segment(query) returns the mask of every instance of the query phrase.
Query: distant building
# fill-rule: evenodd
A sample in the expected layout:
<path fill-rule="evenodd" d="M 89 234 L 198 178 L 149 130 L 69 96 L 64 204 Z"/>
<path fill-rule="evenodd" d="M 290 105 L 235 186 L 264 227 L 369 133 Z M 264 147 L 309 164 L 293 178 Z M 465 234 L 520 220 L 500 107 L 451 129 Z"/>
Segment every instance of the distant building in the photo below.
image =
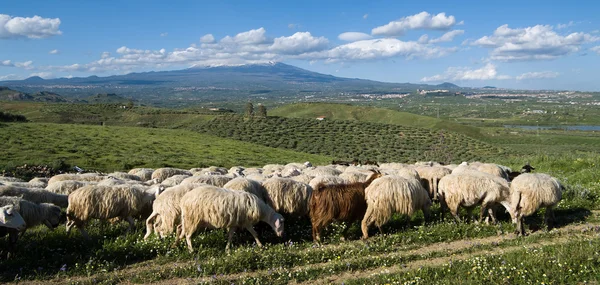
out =
<path fill-rule="evenodd" d="M 316 118 L 317 120 L 321 121 L 325 119 L 327 117 L 325 116 L 320 116 Z"/>

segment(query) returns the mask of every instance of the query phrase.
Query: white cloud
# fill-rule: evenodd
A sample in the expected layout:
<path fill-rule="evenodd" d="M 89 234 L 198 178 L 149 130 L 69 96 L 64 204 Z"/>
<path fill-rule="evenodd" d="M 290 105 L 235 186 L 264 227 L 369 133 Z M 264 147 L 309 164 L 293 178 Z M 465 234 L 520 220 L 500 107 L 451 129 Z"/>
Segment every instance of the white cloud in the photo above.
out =
<path fill-rule="evenodd" d="M 473 45 L 492 49 L 490 56 L 492 60 L 511 61 L 548 60 L 568 55 L 577 52 L 581 49 L 581 45 L 600 40 L 600 37 L 596 37 L 589 34 L 579 32 L 566 35 L 560 35 L 553 30 L 552 26 L 544 25 L 537 25 L 532 27 L 512 29 L 505 24 L 497 28 L 491 36 L 485 36 L 471 43 Z"/>
<path fill-rule="evenodd" d="M 559 24 L 557 25 L 557 29 L 564 29 L 575 25 L 576 24 L 572 21 L 568 22 L 570 23 L 564 24 Z"/>
<path fill-rule="evenodd" d="M 541 72 L 530 72 L 524 73 L 516 77 L 517 80 L 534 79 L 540 79 L 555 78 L 559 76 L 559 72 L 547 71 L 543 71 Z"/>
<path fill-rule="evenodd" d="M 32 39 L 46 38 L 52 36 L 61 35 L 62 33 L 59 28 L 61 22 L 59 18 L 43 18 L 39 16 L 29 17 L 14 17 L 4 14 L 0 14 L 0 39 L 21 38 L 25 37 Z"/>
<path fill-rule="evenodd" d="M 345 41 L 353 42 L 355 41 L 371 39 L 373 37 L 370 35 L 365 33 L 357 32 L 345 32 L 339 35 L 338 34 L 338 39 Z"/>
<path fill-rule="evenodd" d="M 18 80 L 23 79 L 22 77 L 15 74 L 9 74 L 1 76 L 0 77 L 0 81 L 11 80 Z"/>
<path fill-rule="evenodd" d="M 161 33 L 160 36 L 163 37 L 164 37 L 168 36 L 168 32 L 163 32 L 165 33 Z"/>
<path fill-rule="evenodd" d="M 299 24 L 294 23 L 290 23 L 289 25 L 288 23 L 288 28 L 291 29 L 297 29 L 301 28 L 301 25 Z"/>
<path fill-rule="evenodd" d="M 39 72 L 37 73 L 31 73 L 29 77 L 37 76 L 43 78 L 43 79 L 47 79 L 54 78 L 54 77 L 53 73 L 49 72 Z"/>
<path fill-rule="evenodd" d="M 363 17 L 363 19 L 367 19 L 369 15 L 370 14 L 364 14 Z"/>
<path fill-rule="evenodd" d="M 599 54 L 600 56 L 600 46 L 597 46 L 590 48 L 590 50 Z"/>
<path fill-rule="evenodd" d="M 101 55 L 101 57 L 102 59 L 110 57 L 110 52 L 103 52 Z"/>
<path fill-rule="evenodd" d="M 13 65 L 11 60 L 3 60 L 5 61 L 0 61 L 0 66 L 7 66 L 11 67 L 15 65 Z"/>
<path fill-rule="evenodd" d="M 255 29 L 240 33 L 233 37 L 227 36 L 221 40 L 222 43 L 239 44 L 247 45 L 260 44 L 267 42 L 266 34 L 266 30 L 262 27 L 258 29 Z"/>
<path fill-rule="evenodd" d="M 34 68 L 33 65 L 33 61 L 27 61 L 25 62 L 15 62 L 14 65 L 16 67 L 25 69 L 29 70 Z"/>
<path fill-rule="evenodd" d="M 418 42 L 424 44 L 432 44 L 444 42 L 450 42 L 456 37 L 460 35 L 464 34 L 464 30 L 455 30 L 447 32 L 440 37 L 439 38 L 429 39 L 429 37 L 427 34 L 423 35 L 419 38 Z"/>
<path fill-rule="evenodd" d="M 49 50 L 49 54 L 59 54 L 59 50 L 55 49 L 50 51 Z"/>
<path fill-rule="evenodd" d="M 450 67 L 442 74 L 435 75 L 430 77 L 425 77 L 420 80 L 426 82 L 451 81 L 474 80 L 502 80 L 511 79 L 511 77 L 506 75 L 499 75 L 494 64 L 488 62 L 484 67 L 477 69 L 470 69 L 466 67 Z"/>
<path fill-rule="evenodd" d="M 436 30 L 449 30 L 456 24 L 456 20 L 454 16 L 448 16 L 444 13 L 440 13 L 436 15 L 432 15 L 424 11 L 421 13 L 402 18 L 382 26 L 377 27 L 371 30 L 373 35 L 400 36 L 409 30 L 421 29 Z"/>
<path fill-rule="evenodd" d="M 213 43 L 215 40 L 214 36 L 211 34 L 207 34 L 205 35 L 200 38 L 200 42 L 203 43 Z"/>
<path fill-rule="evenodd" d="M 274 42 L 270 48 L 270 50 L 282 53 L 283 54 L 300 54 L 308 52 L 317 51 L 327 48 L 328 42 L 327 38 L 321 37 L 316 38 L 312 36 L 310 32 L 298 32 L 288 37 L 279 37 L 274 39 Z"/>

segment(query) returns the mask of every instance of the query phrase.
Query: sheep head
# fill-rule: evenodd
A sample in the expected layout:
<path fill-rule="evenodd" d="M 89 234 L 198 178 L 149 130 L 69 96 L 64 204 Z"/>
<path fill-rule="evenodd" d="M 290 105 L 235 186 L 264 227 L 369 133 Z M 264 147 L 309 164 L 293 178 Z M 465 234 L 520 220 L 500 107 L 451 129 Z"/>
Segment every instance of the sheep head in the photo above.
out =
<path fill-rule="evenodd" d="M 57 227 L 60 224 L 61 220 L 61 211 L 60 207 L 57 206 L 52 204 L 47 203 L 43 203 L 39 206 L 45 207 L 47 212 L 47 215 L 45 221 L 44 219 L 44 223 L 48 228 L 53 229 Z"/>
<path fill-rule="evenodd" d="M 13 205 L 7 205 L 9 206 L 1 207 L 2 211 L 0 213 L 0 224 L 4 227 L 14 228 L 20 231 L 21 230 L 25 229 L 26 225 L 25 222 L 20 214 L 15 210 Z"/>
<path fill-rule="evenodd" d="M 273 217 L 274 221 L 272 224 L 272 227 L 278 237 L 283 237 L 284 231 L 284 220 L 283 216 L 277 213 L 274 213 Z"/>

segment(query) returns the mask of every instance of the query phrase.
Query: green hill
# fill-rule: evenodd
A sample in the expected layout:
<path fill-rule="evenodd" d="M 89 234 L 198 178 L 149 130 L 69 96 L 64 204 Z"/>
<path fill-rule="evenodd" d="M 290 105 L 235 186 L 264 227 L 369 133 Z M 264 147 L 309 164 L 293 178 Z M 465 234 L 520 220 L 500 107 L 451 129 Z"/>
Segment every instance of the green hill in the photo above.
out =
<path fill-rule="evenodd" d="M 325 120 L 346 120 L 398 125 L 402 126 L 426 128 L 430 129 L 439 130 L 443 129 L 461 133 L 476 138 L 481 138 L 480 130 L 475 127 L 467 126 L 435 118 L 381 108 L 362 106 L 356 106 L 348 104 L 324 103 L 298 103 L 294 104 L 286 105 L 268 111 L 269 116 L 277 116 L 293 118 L 309 118 L 313 119 L 321 116 L 325 116 Z"/>
<path fill-rule="evenodd" d="M 212 119 L 203 123 L 196 125 L 193 129 L 203 133 L 280 148 L 284 148 L 308 153 L 319 154 L 342 159 L 351 159 L 404 162 L 413 162 L 421 160 L 434 160 L 448 163 L 472 160 L 483 160 L 503 154 L 505 150 L 458 133 L 445 130 L 437 130 L 388 124 L 381 124 L 351 120 L 325 120 L 321 121 L 314 119 L 273 117 L 248 119 L 240 116 L 217 116 Z"/>
<path fill-rule="evenodd" d="M 36 92 L 31 94 L 10 89 L 11 88 L 0 86 L 0 101 L 22 101 L 45 102 L 67 102 L 67 100 L 63 97 L 58 94 L 50 92 L 44 91 Z"/>
<path fill-rule="evenodd" d="M 124 170 L 135 167 L 150 167 L 154 168 L 168 166 L 187 168 L 215 165 L 229 167 L 236 165 L 251 166 L 260 166 L 270 163 L 281 163 L 310 161 L 317 164 L 324 164 L 330 162 L 332 158 L 323 156 L 267 147 L 198 133 L 193 131 L 126 127 L 110 127 L 64 124 L 17 123 L 0 124 L 0 158 L 0 170 L 12 168 L 23 164 L 38 165 L 48 164 L 52 165 L 61 160 L 70 165 L 76 165 L 85 169 L 93 169 L 105 171 Z"/>
<path fill-rule="evenodd" d="M 118 94 L 110 93 L 107 93 L 103 94 L 98 94 L 90 96 L 86 98 L 83 100 L 89 103 L 119 103 L 126 104 L 130 102 L 132 100 L 116 95 Z"/>

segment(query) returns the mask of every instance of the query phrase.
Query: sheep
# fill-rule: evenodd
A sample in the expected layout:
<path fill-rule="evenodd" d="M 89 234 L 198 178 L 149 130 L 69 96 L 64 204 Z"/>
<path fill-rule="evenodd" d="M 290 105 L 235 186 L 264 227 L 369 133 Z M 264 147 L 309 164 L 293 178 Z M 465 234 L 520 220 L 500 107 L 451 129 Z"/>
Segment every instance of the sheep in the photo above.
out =
<path fill-rule="evenodd" d="M 308 184 L 314 177 L 305 174 L 301 174 L 297 176 L 290 177 L 292 180 Z M 246 178 L 248 178 L 252 179 L 253 178 L 249 176 Z"/>
<path fill-rule="evenodd" d="M 369 186 L 374 180 L 382 176 L 381 172 L 373 172 L 367 181 L 363 183 L 337 184 L 329 185 L 325 181 L 315 186 L 310 203 L 310 216 L 312 227 L 312 231 L 313 241 L 320 242 L 322 230 L 331 223 L 335 221 L 353 222 L 362 219 L 365 213 L 367 206 L 365 199 L 365 188 Z"/>
<path fill-rule="evenodd" d="M 409 165 L 401 163 L 383 163 L 378 167 L 381 169 L 400 169 L 405 168 Z"/>
<path fill-rule="evenodd" d="M 184 169 L 173 168 L 167 167 L 169 168 L 162 168 L 156 169 L 153 173 L 151 177 L 151 179 L 157 179 L 158 183 L 159 183 L 172 176 L 182 174 L 191 176 L 193 174 L 189 171 Z"/>
<path fill-rule="evenodd" d="M 197 176 L 192 176 L 184 179 L 180 184 L 180 185 L 185 184 L 190 184 L 190 183 L 194 184 L 203 183 L 216 186 L 218 187 L 222 187 L 228 182 L 232 180 L 232 178 L 221 175 L 195 175 Z"/>
<path fill-rule="evenodd" d="M 131 174 L 123 172 L 114 172 L 107 175 L 107 176 L 123 180 L 129 180 L 142 181 L 142 178 L 134 174 Z"/>
<path fill-rule="evenodd" d="M 43 188 L 47 187 L 49 178 L 36 177 L 32 179 L 28 182 L 30 188 Z"/>
<path fill-rule="evenodd" d="M 162 181 L 160 184 L 165 186 L 166 187 L 170 187 L 175 186 L 180 184 L 186 179 L 193 176 L 189 175 L 181 174 L 179 175 L 174 175 Z"/>
<path fill-rule="evenodd" d="M 227 174 L 235 175 L 236 177 L 243 176 L 244 176 L 243 171 L 244 173 L 245 168 L 241 166 L 234 166 L 229 169 Z"/>
<path fill-rule="evenodd" d="M 244 176 L 248 176 L 252 174 L 261 174 L 263 173 L 263 169 L 261 168 L 247 168 L 243 170 L 243 174 Z"/>
<path fill-rule="evenodd" d="M 162 191 L 165 187 L 152 187 L 147 189 L 125 185 L 115 186 L 105 186 L 89 185 L 78 189 L 69 195 L 68 202 L 66 231 L 69 233 L 73 226 L 76 226 L 85 238 L 90 239 L 84 228 L 87 221 L 93 218 L 107 220 L 115 218 L 119 218 L 125 220 L 129 223 L 128 232 L 134 227 L 133 216 L 138 215 L 147 208 Z"/>
<path fill-rule="evenodd" d="M 439 196 L 441 204 L 442 218 L 446 207 L 448 208 L 457 221 L 461 221 L 458 215 L 458 207 L 462 206 L 468 209 L 470 217 L 471 208 L 481 203 L 480 221 L 482 221 L 484 213 L 488 212 L 494 223 L 496 222 L 494 213 L 491 207 L 498 203 L 503 205 L 510 213 L 510 203 L 509 205 L 510 193 L 509 186 L 507 181 L 503 179 L 489 174 L 476 171 L 464 171 L 459 173 L 454 173 L 444 176 L 440 181 L 438 187 Z"/>
<path fill-rule="evenodd" d="M 180 205 L 181 198 L 188 192 L 201 185 L 199 184 L 188 183 L 175 186 L 167 189 L 158 196 L 154 201 L 152 205 L 152 212 L 146 220 L 146 233 L 143 239 L 147 239 L 152 234 L 153 230 L 156 232 L 159 237 L 163 238 L 175 231 L 180 222 L 180 218 L 181 214 Z"/>
<path fill-rule="evenodd" d="M 1 176 L 0 176 L 0 182 L 25 182 L 21 179 L 13 177 Z"/>
<path fill-rule="evenodd" d="M 301 182 L 298 182 L 288 178 L 273 177 L 268 179 L 262 183 L 263 187 L 267 190 L 268 198 L 267 204 L 275 210 L 275 212 L 288 214 L 299 217 L 307 215 L 309 211 L 309 205 L 312 189 L 309 185 Z"/>
<path fill-rule="evenodd" d="M 251 179 L 256 181 L 263 182 L 268 179 L 268 178 L 259 173 L 251 173 L 253 174 L 246 175 L 245 178 Z M 292 179 L 296 180 L 295 178 L 301 176 L 295 176 L 297 177 L 292 177 Z"/>
<path fill-rule="evenodd" d="M 143 181 L 144 182 L 152 179 L 152 175 L 154 171 L 154 169 L 148 168 L 134 168 L 129 171 L 128 174 L 136 175 L 136 176 L 140 177 L 141 181 Z"/>
<path fill-rule="evenodd" d="M 353 183 L 347 179 L 344 178 L 339 176 L 324 175 L 322 176 L 318 176 L 314 178 L 308 183 L 314 191 L 319 184 L 323 184 L 328 186 L 331 185 L 348 184 Z"/>
<path fill-rule="evenodd" d="M 26 224 L 27 229 L 31 228 L 43 223 L 50 229 L 54 229 L 60 222 L 61 208 L 55 205 L 47 203 L 43 203 L 37 204 L 19 197 L 0 197 L 0 207 L 9 205 L 13 205 L 15 210 L 22 216 Z"/>
<path fill-rule="evenodd" d="M 338 176 L 342 173 L 341 171 L 331 167 L 319 166 L 313 169 L 309 169 L 303 173 L 313 177 L 329 175 L 332 176 Z"/>
<path fill-rule="evenodd" d="M 387 175 L 391 175 L 400 176 L 406 178 L 417 179 L 415 180 L 421 181 L 421 178 L 415 168 L 411 166 L 410 167 L 406 166 L 408 167 L 390 168 L 383 168 L 379 171 Z"/>
<path fill-rule="evenodd" d="M 110 176 L 107 177 L 107 178 L 103 180 L 96 184 L 96 185 L 101 186 L 112 186 L 129 184 L 130 185 L 137 184 L 141 184 L 141 181 L 137 180 L 129 180 L 121 179 Z"/>
<path fill-rule="evenodd" d="M 178 240 L 185 237 L 189 251 L 193 253 L 193 248 L 191 240 L 192 235 L 201 227 L 206 228 L 229 228 L 228 239 L 226 250 L 228 251 L 236 228 L 246 228 L 253 236 L 258 246 L 262 248 L 262 244 L 252 226 L 261 221 L 268 223 L 273 229 L 278 237 L 282 237 L 284 230 L 284 221 L 283 217 L 253 194 L 241 191 L 236 191 L 224 189 L 213 186 L 206 185 L 197 188 L 185 194 L 181 200 L 181 212 L 182 230 Z"/>
<path fill-rule="evenodd" d="M 20 197 L 31 202 L 38 203 L 51 203 L 63 208 L 66 208 L 68 205 L 68 195 L 54 193 L 43 189 L 29 188 L 24 188 L 9 186 L 0 186 L 0 196 L 5 196 Z"/>
<path fill-rule="evenodd" d="M 440 179 L 447 175 L 451 174 L 452 171 L 448 169 L 441 166 L 420 166 L 415 168 L 421 179 L 421 183 L 425 188 L 428 192 L 431 199 L 438 200 L 438 184 Z"/>
<path fill-rule="evenodd" d="M 254 194 L 260 199 L 265 202 L 267 202 L 269 198 L 266 190 L 260 182 L 245 178 L 241 177 L 238 177 L 226 183 L 222 188 L 232 190 L 243 191 Z"/>
<path fill-rule="evenodd" d="M 81 181 L 69 180 L 65 180 L 63 181 L 59 181 L 48 185 L 45 189 L 51 192 L 61 194 L 67 194 L 67 195 L 78 189 L 87 185 L 91 185 L 95 183 Z"/>
<path fill-rule="evenodd" d="M 523 225 L 523 218 L 527 216 L 531 215 L 541 207 L 546 207 L 545 218 L 545 222 L 550 230 L 551 224 L 554 220 L 553 207 L 559 203 L 562 197 L 562 191 L 564 188 L 557 179 L 547 174 L 537 173 L 538 174 L 524 173 L 515 178 L 510 186 L 511 192 L 511 200 L 510 207 L 513 211 L 512 215 L 513 223 L 516 223 L 516 233 L 519 235 L 525 235 L 525 231 Z"/>
<path fill-rule="evenodd" d="M 418 180 L 414 179 L 397 176 L 384 176 L 373 181 L 365 190 L 365 196 L 367 207 L 364 217 L 361 222 L 362 238 L 364 240 L 368 239 L 368 229 L 371 224 L 375 223 L 382 235 L 382 226 L 387 223 L 394 213 L 399 213 L 410 216 L 417 210 L 422 210 L 426 220 L 429 218 L 430 212 L 431 201 L 427 192 L 422 186 Z"/>
<path fill-rule="evenodd" d="M 85 173 L 83 174 L 59 174 L 54 176 L 49 179 L 48 184 L 49 185 L 60 181 L 71 180 L 81 181 L 92 182 L 99 182 L 106 178 L 106 176 L 101 175 L 97 173 Z"/>
<path fill-rule="evenodd" d="M 0 207 L 0 227 L 15 229 L 18 231 L 24 230 L 26 228 L 26 224 L 24 220 L 17 210 L 15 210 L 15 205 L 8 205 Z"/>
<path fill-rule="evenodd" d="M 459 173 L 473 171 L 473 170 L 493 175 L 504 179 L 508 181 L 508 177 L 504 170 L 497 165 L 496 164 L 488 163 L 475 162 L 471 163 L 463 162 L 452 171 L 452 173 Z"/>
<path fill-rule="evenodd" d="M 216 175 L 224 175 L 228 173 L 229 171 L 228 169 L 221 167 L 213 166 L 209 166 L 211 167 L 204 168 L 202 171 L 203 173 L 208 172 L 214 172 L 219 173 Z"/>
<path fill-rule="evenodd" d="M 339 177 L 344 179 L 350 182 L 351 183 L 361 182 L 365 182 L 368 179 L 369 175 L 368 173 L 361 172 L 357 172 L 351 171 L 353 172 L 346 172 L 348 171 L 341 173 Z"/>

